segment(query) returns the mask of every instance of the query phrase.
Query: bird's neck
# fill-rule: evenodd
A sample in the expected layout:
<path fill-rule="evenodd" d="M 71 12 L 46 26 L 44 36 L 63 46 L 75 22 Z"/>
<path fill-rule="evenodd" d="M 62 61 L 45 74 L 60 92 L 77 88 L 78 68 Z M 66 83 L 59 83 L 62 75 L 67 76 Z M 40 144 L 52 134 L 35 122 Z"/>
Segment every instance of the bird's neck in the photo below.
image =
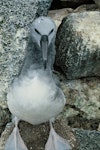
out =
<path fill-rule="evenodd" d="M 38 45 L 30 39 L 28 43 L 27 49 L 24 62 L 20 73 L 21 74 L 25 75 L 30 68 L 35 69 L 33 70 L 38 69 L 42 69 L 44 70 L 43 60 L 42 56 L 42 52 Z M 53 70 L 53 66 L 55 58 L 55 49 L 52 43 L 49 47 L 48 51 L 48 55 L 47 68 L 46 70 L 51 72 Z"/>

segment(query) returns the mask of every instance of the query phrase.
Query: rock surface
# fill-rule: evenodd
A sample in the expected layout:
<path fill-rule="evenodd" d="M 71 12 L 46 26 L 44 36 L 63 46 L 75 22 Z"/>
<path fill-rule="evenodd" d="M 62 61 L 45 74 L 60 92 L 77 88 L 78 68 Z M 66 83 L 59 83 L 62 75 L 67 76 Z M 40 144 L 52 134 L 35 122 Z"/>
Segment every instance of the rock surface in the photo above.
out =
<path fill-rule="evenodd" d="M 88 5 L 85 4 L 83 5 L 81 5 L 75 9 L 69 8 L 65 8 L 53 10 L 49 10 L 48 15 L 50 17 L 54 20 L 57 27 L 58 28 L 61 23 L 63 18 L 68 16 L 69 14 L 74 13 L 88 11 L 99 11 L 98 7 L 94 4 L 86 4 Z"/>
<path fill-rule="evenodd" d="M 58 29 L 56 41 L 56 47 L 57 51 L 56 58 L 56 65 L 60 67 L 65 74 L 68 79 L 73 79 L 85 77 L 96 76 L 100 76 L 100 18 L 100 12 L 96 11 L 94 12 L 88 12 L 78 13 L 74 13 L 65 18 L 62 22 L 62 23 Z"/>
<path fill-rule="evenodd" d="M 75 131 L 76 137 L 79 142 L 79 150 L 100 150 L 100 132 L 96 131 L 94 131 L 84 130 L 78 129 L 73 130 Z"/>
<path fill-rule="evenodd" d="M 100 78 L 86 78 L 75 80 L 66 80 L 66 78 L 60 75 L 60 80 L 62 80 L 61 85 L 63 91 L 66 97 L 66 101 L 67 107 L 65 110 L 64 114 L 67 118 L 70 117 L 76 116 L 80 114 L 82 118 L 91 119 L 99 119 L 100 121 Z"/>
<path fill-rule="evenodd" d="M 100 8 L 100 0 L 94 0 L 98 7 Z"/>
<path fill-rule="evenodd" d="M 10 123 L 11 118 L 10 117 L 10 113 L 8 109 L 9 108 L 5 108 L 5 109 L 1 107 L 0 108 L 0 136 L 3 130 L 4 130 L 5 126 L 9 121 Z"/>
<path fill-rule="evenodd" d="M 74 10 L 73 12 L 75 13 L 79 12 L 90 11 L 100 11 L 98 7 L 96 6 L 98 5 L 92 4 L 86 4 L 88 5 L 85 4 L 83 5 L 81 5 L 75 9 Z"/>
<path fill-rule="evenodd" d="M 62 19 L 68 15 L 73 12 L 73 9 L 69 8 L 65 8 L 56 10 L 51 10 L 48 12 L 48 16 L 52 18 L 54 20 L 57 27 L 61 24 Z"/>

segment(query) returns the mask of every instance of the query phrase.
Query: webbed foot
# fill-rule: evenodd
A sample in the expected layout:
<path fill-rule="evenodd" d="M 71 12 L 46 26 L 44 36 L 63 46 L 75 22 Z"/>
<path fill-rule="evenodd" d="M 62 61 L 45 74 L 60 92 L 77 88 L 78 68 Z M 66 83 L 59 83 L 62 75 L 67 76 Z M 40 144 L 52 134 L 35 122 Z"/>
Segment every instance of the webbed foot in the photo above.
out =
<path fill-rule="evenodd" d="M 12 132 L 7 141 L 5 145 L 5 149 L 3 150 L 28 150 L 25 144 L 24 143 L 24 142 L 21 137 L 19 132 L 18 125 L 19 120 L 16 118 L 15 117 L 14 123 L 15 121 L 15 126 Z"/>
<path fill-rule="evenodd" d="M 50 123 L 50 132 L 48 140 L 45 147 L 45 150 L 72 150 L 72 149 L 68 142 L 66 142 L 68 141 L 58 135 L 55 131 L 53 127 L 51 121 Z"/>

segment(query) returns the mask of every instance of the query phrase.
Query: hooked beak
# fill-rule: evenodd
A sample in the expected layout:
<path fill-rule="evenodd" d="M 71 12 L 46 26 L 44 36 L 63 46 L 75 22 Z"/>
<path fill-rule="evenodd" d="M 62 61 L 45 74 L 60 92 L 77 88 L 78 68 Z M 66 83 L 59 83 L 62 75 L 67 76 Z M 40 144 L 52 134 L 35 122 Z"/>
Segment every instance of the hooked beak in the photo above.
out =
<path fill-rule="evenodd" d="M 42 51 L 43 61 L 44 65 L 44 69 L 48 68 L 47 67 L 47 61 L 48 53 L 47 55 L 48 51 L 48 36 L 46 35 L 42 35 L 40 43 Z"/>

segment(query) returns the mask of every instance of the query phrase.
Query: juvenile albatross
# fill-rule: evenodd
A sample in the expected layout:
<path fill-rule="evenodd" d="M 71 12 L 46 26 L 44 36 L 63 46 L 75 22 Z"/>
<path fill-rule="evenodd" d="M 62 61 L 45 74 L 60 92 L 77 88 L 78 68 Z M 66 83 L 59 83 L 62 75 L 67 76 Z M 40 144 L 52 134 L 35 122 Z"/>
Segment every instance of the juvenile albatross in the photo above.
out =
<path fill-rule="evenodd" d="M 24 143 L 22 139 L 18 130 L 18 120 L 23 120 L 30 123 L 34 125 L 43 123 L 50 120 L 50 124 L 51 128 L 49 138 L 45 147 L 45 150 L 70 150 L 71 148 L 66 140 L 62 138 L 54 131 L 52 124 L 51 119 L 55 117 L 62 111 L 65 104 L 65 97 L 61 89 L 57 86 L 55 78 L 53 77 L 53 73 L 52 71 L 55 58 L 55 43 L 56 27 L 54 23 L 50 18 L 41 16 L 34 21 L 31 26 L 29 39 L 27 47 L 26 52 L 24 63 L 20 72 L 17 78 L 16 77 L 10 87 L 7 97 L 7 100 L 8 106 L 12 114 L 18 118 L 16 119 L 15 120 L 15 127 L 12 133 L 9 137 L 7 142 L 5 146 L 5 150 L 27 150 L 27 148 Z"/>

